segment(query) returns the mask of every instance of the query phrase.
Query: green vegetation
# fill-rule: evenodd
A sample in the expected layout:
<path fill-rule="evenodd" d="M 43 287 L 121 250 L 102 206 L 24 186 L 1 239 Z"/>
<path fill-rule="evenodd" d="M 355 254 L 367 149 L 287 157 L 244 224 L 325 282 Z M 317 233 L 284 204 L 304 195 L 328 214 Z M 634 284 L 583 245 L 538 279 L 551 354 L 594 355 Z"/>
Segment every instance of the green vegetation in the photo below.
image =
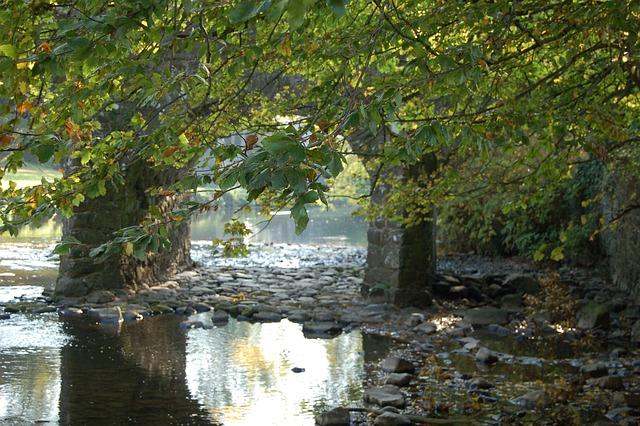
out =
<path fill-rule="evenodd" d="M 175 185 L 147 189 L 152 195 L 188 191 L 212 184 L 217 188 L 208 199 L 191 201 L 169 216 L 152 207 L 140 226 L 118 235 L 117 244 L 133 254 L 164 245 L 166 223 L 212 207 L 228 192 L 243 187 L 249 200 L 272 212 L 288 205 L 299 233 L 308 223 L 307 205 L 327 202 L 328 186 L 344 169 L 351 153 L 360 156 L 368 170 L 405 170 L 434 155 L 438 160 L 437 171 L 402 180 L 396 173 L 379 173 L 392 194 L 383 209 L 371 211 L 407 222 L 420 221 L 437 204 L 452 228 L 467 219 L 471 240 L 485 243 L 497 238 L 502 251 L 533 253 L 536 258 L 562 259 L 569 243 L 577 245 L 604 224 L 588 207 L 599 200 L 600 184 L 584 190 L 577 164 L 594 162 L 606 173 L 638 174 L 640 59 L 639 54 L 640 6 L 637 1 L 492 1 L 396 0 L 245 0 L 228 2 L 145 0 L 108 2 L 81 0 L 65 3 L 12 0 L 0 12 L 0 74 L 0 180 L 19 170 L 28 153 L 43 163 L 71 158 L 76 164 L 71 172 L 25 188 L 4 184 L 0 200 L 0 231 L 15 234 L 20 227 L 60 212 L 68 216 L 85 200 L 118 190 L 128 165 L 141 160 L 153 169 L 187 168 L 191 171 Z M 241 139 L 240 145 L 220 142 L 231 134 Z"/>

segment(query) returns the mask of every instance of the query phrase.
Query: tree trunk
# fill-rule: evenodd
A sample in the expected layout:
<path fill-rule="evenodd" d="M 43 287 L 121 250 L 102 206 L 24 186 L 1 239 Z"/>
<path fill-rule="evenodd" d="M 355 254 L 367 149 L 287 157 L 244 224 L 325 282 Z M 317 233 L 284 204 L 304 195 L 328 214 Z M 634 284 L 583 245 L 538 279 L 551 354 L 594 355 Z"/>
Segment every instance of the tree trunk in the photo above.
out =
<path fill-rule="evenodd" d="M 174 169 L 155 171 L 139 161 L 130 165 L 125 172 L 125 182 L 122 187 L 110 188 L 105 196 L 92 200 L 88 199 L 77 208 L 74 216 L 64 221 L 63 236 L 77 238 L 82 244 L 72 249 L 69 254 L 61 257 L 59 275 L 56 284 L 56 293 L 67 296 L 82 296 L 99 289 L 135 289 L 142 285 L 148 285 L 164 280 L 172 274 L 191 266 L 189 225 L 186 221 L 169 225 L 168 229 L 172 245 L 170 249 L 159 253 L 149 253 L 144 261 L 140 261 L 131 256 L 121 255 L 115 256 L 103 262 L 97 262 L 89 256 L 90 250 L 112 239 L 114 232 L 122 228 L 139 224 L 151 204 L 157 204 L 163 213 L 170 212 L 180 200 L 181 196 L 168 196 L 152 198 L 145 192 L 149 187 L 160 185 L 168 185 L 179 179 L 184 171 Z"/>

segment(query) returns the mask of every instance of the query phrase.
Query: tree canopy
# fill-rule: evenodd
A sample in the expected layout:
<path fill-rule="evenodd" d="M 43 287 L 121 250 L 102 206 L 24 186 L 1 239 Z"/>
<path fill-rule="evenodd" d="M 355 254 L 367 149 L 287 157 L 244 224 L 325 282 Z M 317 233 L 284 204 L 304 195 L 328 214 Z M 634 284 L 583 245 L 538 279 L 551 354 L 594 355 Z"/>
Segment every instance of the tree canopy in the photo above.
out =
<path fill-rule="evenodd" d="M 505 209 L 518 209 L 545 201 L 545 190 L 568 178 L 577 164 L 598 160 L 611 168 L 638 175 L 640 60 L 640 4 L 634 0 L 481 1 L 419 0 L 249 0 L 235 1 L 199 0 L 69 0 L 7 0 L 0 12 L 0 161 L 1 165 L 0 232 L 16 233 L 21 226 L 50 217 L 57 212 L 68 215 L 85 200 L 116 189 L 129 164 L 140 160 L 155 168 L 186 167 L 193 171 L 174 186 L 150 189 L 159 194 L 193 190 L 202 185 L 217 185 L 209 201 L 191 201 L 167 218 L 152 207 L 141 227 L 121 238 L 120 242 L 139 241 L 140 234 L 161 233 L 166 220 L 181 220 L 191 213 L 213 208 L 224 192 L 243 186 L 249 199 L 276 210 L 288 204 L 299 231 L 307 225 L 307 206 L 331 195 L 325 180 L 342 172 L 346 154 L 357 153 L 371 170 L 416 164 L 429 154 L 438 157 L 437 172 L 405 182 L 388 182 L 394 189 L 388 203 L 376 212 L 410 223 L 435 205 L 494 191 L 514 193 Z M 41 162 L 74 160 L 74 171 L 32 187 L 18 188 L 4 176 L 20 168 L 29 154 Z M 365 131 L 372 137 L 365 144 L 348 143 Z M 224 143 L 224 137 L 242 136 L 243 144 Z"/>

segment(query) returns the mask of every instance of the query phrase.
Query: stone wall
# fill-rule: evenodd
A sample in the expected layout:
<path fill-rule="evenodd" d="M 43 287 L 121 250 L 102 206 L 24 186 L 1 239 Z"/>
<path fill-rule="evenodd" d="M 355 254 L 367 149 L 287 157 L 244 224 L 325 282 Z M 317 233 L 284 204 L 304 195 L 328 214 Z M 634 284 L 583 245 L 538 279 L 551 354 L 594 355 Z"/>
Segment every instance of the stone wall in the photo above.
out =
<path fill-rule="evenodd" d="M 75 210 L 75 215 L 64 222 L 63 231 L 64 237 L 76 237 L 82 244 L 72 249 L 68 255 L 62 256 L 56 286 L 56 292 L 68 296 L 83 296 L 96 289 L 119 289 L 128 288 L 135 289 L 140 286 L 161 281 L 172 274 L 191 266 L 190 251 L 189 226 L 187 222 L 170 225 L 169 232 L 172 245 L 171 249 L 161 253 L 148 254 L 145 261 L 139 261 L 131 256 L 118 255 L 103 262 L 97 262 L 88 255 L 90 250 L 113 238 L 114 232 L 125 227 L 139 224 L 141 220 L 147 213 L 148 207 L 155 202 L 163 212 L 171 211 L 179 200 L 176 196 L 153 199 L 144 191 L 149 187 L 157 185 L 167 185 L 179 179 L 183 171 L 173 170 L 154 171 L 141 162 L 137 162 L 126 168 L 124 185 L 116 187 L 108 187 L 108 192 L 105 196 L 92 200 L 88 199 Z"/>
<path fill-rule="evenodd" d="M 425 306 L 431 303 L 431 290 L 436 271 L 435 220 L 435 212 L 425 215 L 420 223 L 410 226 L 405 226 L 386 218 L 378 218 L 369 224 L 368 239 L 367 265 L 362 290 L 363 295 L 376 300 L 394 303 L 399 306 Z M 395 168 L 386 172 L 404 179 L 416 177 L 421 173 L 429 173 L 435 168 L 435 158 L 430 158 L 417 165 L 406 169 Z M 371 202 L 379 205 L 384 204 L 391 188 L 383 183 L 375 181 L 376 185 L 372 194 Z"/>
<path fill-rule="evenodd" d="M 602 203 L 604 220 L 608 223 L 612 221 L 611 226 L 604 230 L 601 236 L 601 242 L 607 257 L 607 261 L 611 278 L 615 285 L 625 290 L 635 300 L 640 301 L 640 208 L 634 208 L 638 203 L 638 197 L 640 193 L 640 179 L 618 176 L 610 176 L 606 181 L 605 196 Z"/>

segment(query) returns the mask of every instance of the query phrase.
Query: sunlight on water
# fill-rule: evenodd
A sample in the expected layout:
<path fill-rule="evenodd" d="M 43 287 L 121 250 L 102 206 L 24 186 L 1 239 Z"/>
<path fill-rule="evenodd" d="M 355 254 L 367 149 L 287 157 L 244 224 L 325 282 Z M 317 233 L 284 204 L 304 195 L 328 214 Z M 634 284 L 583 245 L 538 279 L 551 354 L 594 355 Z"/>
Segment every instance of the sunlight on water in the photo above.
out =
<path fill-rule="evenodd" d="M 259 324 L 231 321 L 227 326 L 205 330 L 193 330 L 188 333 L 186 377 L 191 394 L 212 413 L 213 417 L 221 419 L 225 425 L 314 425 L 314 408 L 355 403 L 361 395 L 363 368 L 362 339 L 360 332 L 354 331 L 329 340 L 304 339 L 300 325 L 284 320 L 279 323 Z M 291 372 L 292 367 L 300 367 L 306 370 L 301 373 Z"/>
<path fill-rule="evenodd" d="M 55 315 L 14 315 L 11 319 L 2 321 L 0 337 L 0 424 L 33 424 L 34 420 L 45 421 L 55 421 L 58 417 L 58 403 L 60 395 L 60 349 L 69 339 L 63 334 L 60 323 L 55 321 Z"/>

